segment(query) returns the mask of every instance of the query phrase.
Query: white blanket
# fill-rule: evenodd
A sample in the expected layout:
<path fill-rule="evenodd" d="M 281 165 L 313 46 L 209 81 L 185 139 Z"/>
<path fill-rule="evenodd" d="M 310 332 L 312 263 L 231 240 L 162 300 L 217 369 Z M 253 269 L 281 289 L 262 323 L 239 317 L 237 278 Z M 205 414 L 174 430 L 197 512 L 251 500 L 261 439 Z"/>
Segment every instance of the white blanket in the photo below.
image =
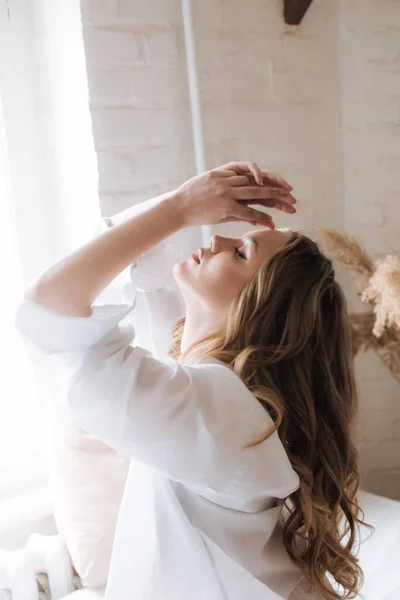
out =
<path fill-rule="evenodd" d="M 399 567 L 400 545 L 400 503 L 380 496 L 362 491 L 359 498 L 361 506 L 365 513 L 365 522 L 374 525 L 376 532 L 362 543 L 359 553 L 360 563 L 364 571 L 365 583 L 357 600 L 400 600 L 400 574 Z M 98 600 L 104 598 L 104 591 L 100 590 L 87 589 L 76 591 L 63 600 Z M 363 539 L 368 538 L 369 530 L 364 531 Z"/>

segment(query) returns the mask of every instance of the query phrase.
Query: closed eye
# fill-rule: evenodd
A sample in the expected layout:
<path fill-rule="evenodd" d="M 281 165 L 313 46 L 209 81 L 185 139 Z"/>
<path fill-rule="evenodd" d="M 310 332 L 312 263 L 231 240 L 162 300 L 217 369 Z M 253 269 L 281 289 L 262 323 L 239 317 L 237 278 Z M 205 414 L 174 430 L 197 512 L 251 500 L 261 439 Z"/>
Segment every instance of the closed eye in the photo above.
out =
<path fill-rule="evenodd" d="M 238 258 L 242 260 L 247 260 L 247 258 L 236 246 L 235 249 L 235 253 Z"/>

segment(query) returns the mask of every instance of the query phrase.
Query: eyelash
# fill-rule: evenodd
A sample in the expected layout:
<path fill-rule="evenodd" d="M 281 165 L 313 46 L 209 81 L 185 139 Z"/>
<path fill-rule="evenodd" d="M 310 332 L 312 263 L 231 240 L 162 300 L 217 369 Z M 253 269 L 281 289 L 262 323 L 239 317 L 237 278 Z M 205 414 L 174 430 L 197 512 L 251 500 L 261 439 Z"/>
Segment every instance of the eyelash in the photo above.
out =
<path fill-rule="evenodd" d="M 239 249 L 235 247 L 235 253 L 237 257 L 241 260 L 247 260 L 247 257 L 242 253 L 241 253 Z"/>

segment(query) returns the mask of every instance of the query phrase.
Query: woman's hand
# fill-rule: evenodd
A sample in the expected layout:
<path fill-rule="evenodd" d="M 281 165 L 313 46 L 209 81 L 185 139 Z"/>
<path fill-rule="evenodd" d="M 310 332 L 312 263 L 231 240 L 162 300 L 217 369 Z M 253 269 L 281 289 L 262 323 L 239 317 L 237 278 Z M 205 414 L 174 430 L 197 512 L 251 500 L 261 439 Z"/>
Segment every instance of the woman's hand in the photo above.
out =
<path fill-rule="evenodd" d="M 177 189 L 177 194 L 180 199 L 179 206 L 183 213 L 184 222 L 189 226 L 198 225 L 214 224 L 237 221 L 244 221 L 256 225 L 261 225 L 274 228 L 273 218 L 268 214 L 250 207 L 250 205 L 257 205 L 276 208 L 285 212 L 296 213 L 294 206 L 296 200 L 290 193 L 292 188 L 283 178 L 273 173 L 261 170 L 255 163 L 248 162 L 232 162 L 194 177 L 183 184 Z"/>

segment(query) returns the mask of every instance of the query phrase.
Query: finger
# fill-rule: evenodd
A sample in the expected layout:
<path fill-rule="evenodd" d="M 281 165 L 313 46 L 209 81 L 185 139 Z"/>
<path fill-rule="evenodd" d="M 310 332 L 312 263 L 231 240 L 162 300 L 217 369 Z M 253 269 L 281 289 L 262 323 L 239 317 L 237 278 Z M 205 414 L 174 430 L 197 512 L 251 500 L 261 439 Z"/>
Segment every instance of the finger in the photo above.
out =
<path fill-rule="evenodd" d="M 216 173 L 222 177 L 227 178 L 225 177 L 230 177 L 238 175 L 237 174 L 237 172 L 235 170 L 231 169 L 227 169 L 223 167 L 219 167 L 219 168 L 212 169 L 209 171 Z"/>
<path fill-rule="evenodd" d="M 271 216 L 271 215 L 264 213 L 263 212 L 237 203 L 236 206 L 232 211 L 232 217 L 236 217 L 242 220 L 247 221 L 251 221 L 265 225 L 272 228 L 275 228 L 275 225 Z"/>
<path fill-rule="evenodd" d="M 293 205 L 297 203 L 296 199 L 293 195 L 289 193 L 287 189 L 283 188 L 278 188 L 281 190 L 280 197 L 281 198 L 283 202 Z M 264 184 L 264 188 L 270 188 L 270 186 Z M 270 199 L 273 200 L 277 200 L 277 198 L 273 198 L 275 199 Z M 254 181 L 252 185 L 251 183 L 249 184 L 254 186 Z M 265 206 L 270 206 L 267 204 L 265 204 Z M 258 190 L 261 187 L 257 187 Z"/>
<path fill-rule="evenodd" d="M 241 201 L 245 205 L 257 204 L 266 207 L 271 208 L 275 208 L 282 211 L 290 214 L 294 214 L 297 212 L 296 208 L 286 201 L 275 198 L 269 199 L 253 199 Z"/>
<path fill-rule="evenodd" d="M 235 162 L 231 161 L 217 168 L 224 170 L 234 170 L 236 174 L 237 172 L 244 173 L 249 172 L 249 162 L 239 161 Z"/>
<path fill-rule="evenodd" d="M 258 165 L 254 162 L 237 161 L 239 162 L 231 162 L 221 166 L 220 169 L 227 170 L 234 170 L 238 174 L 242 174 L 251 173 L 254 177 L 256 181 L 259 185 L 262 185 L 262 172 Z"/>
<path fill-rule="evenodd" d="M 263 179 L 261 170 L 257 164 L 255 163 L 250 163 L 249 165 L 249 169 L 251 173 L 252 173 L 254 177 L 256 182 L 260 185 L 264 184 L 263 183 Z"/>
<path fill-rule="evenodd" d="M 267 177 L 267 171 L 262 171 L 263 179 L 263 185 L 266 186 L 280 187 L 284 189 L 289 193 L 293 188 L 284 180 L 278 176 L 276 176 L 276 179 Z M 248 173 L 247 176 L 249 185 L 256 185 L 257 182 L 252 174 Z M 296 199 L 292 196 L 291 196 L 293 203 L 296 203 Z"/>
<path fill-rule="evenodd" d="M 279 186 L 281 186 L 291 191 L 293 188 L 283 177 L 271 171 L 265 170 L 261 170 L 256 163 L 252 162 L 239 161 L 237 162 L 229 162 L 218 168 L 225 170 L 232 170 L 239 174 L 251 173 L 254 177 L 256 182 L 261 185 L 266 179 L 266 182 Z M 261 175 L 261 177 L 255 175 L 256 173 Z"/>
<path fill-rule="evenodd" d="M 246 186 L 249 184 L 248 177 L 245 175 L 236 175 L 225 179 L 226 183 L 227 183 L 233 187 L 241 187 Z"/>
<path fill-rule="evenodd" d="M 237 200 L 263 199 L 278 198 L 285 198 L 289 195 L 287 190 L 283 188 L 277 188 L 266 186 L 241 186 L 233 188 L 232 193 L 233 197 Z"/>
<path fill-rule="evenodd" d="M 266 223 L 265 222 L 261 223 L 259 221 L 247 220 L 242 219 L 244 218 L 233 217 L 229 217 L 219 221 L 220 224 L 224 223 L 239 222 L 244 223 L 244 222 L 248 223 L 253 226 L 258 227 L 256 226 L 261 226 L 265 227 Z M 268 226 L 269 224 L 271 222 L 268 222 Z"/>
<path fill-rule="evenodd" d="M 281 186 L 290 191 L 294 188 L 282 177 L 275 173 L 268 171 L 262 171 L 263 184 L 264 182 L 269 183 L 273 185 Z"/>

